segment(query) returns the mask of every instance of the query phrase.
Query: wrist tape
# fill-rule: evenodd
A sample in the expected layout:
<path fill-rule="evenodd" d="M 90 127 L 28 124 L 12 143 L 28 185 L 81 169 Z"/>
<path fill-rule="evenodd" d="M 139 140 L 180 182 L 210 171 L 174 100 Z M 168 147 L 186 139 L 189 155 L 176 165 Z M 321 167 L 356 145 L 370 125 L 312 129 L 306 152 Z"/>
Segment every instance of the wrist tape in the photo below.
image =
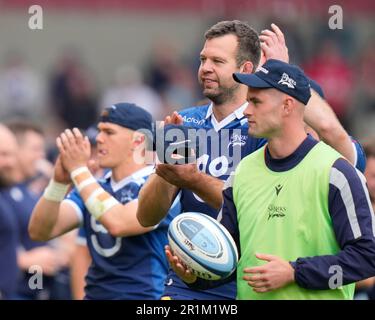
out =
<path fill-rule="evenodd" d="M 70 186 L 70 184 L 65 184 L 59 183 L 51 179 L 43 194 L 43 197 L 47 200 L 56 202 L 60 202 L 64 199 L 67 192 Z"/>

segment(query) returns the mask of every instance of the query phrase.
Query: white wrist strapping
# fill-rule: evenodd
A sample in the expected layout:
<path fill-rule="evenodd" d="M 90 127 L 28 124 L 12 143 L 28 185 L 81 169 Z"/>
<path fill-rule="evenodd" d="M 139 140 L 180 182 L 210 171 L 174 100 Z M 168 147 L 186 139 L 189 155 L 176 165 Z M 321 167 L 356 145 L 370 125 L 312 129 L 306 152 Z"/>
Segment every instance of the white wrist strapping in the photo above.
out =
<path fill-rule="evenodd" d="M 78 168 L 71 172 L 71 178 L 74 184 L 78 191 L 79 192 L 81 192 L 83 188 L 84 188 L 89 185 L 97 182 L 89 170 L 86 166 L 84 166 Z"/>
<path fill-rule="evenodd" d="M 86 199 L 85 205 L 88 210 L 97 220 L 106 212 L 119 203 L 115 198 L 101 188 L 99 188 L 92 192 L 92 193 L 87 200 Z"/>
<path fill-rule="evenodd" d="M 65 184 L 59 183 L 51 179 L 49 183 L 44 192 L 43 197 L 47 200 L 56 202 L 60 202 L 64 199 L 67 192 L 70 186 L 69 184 Z"/>

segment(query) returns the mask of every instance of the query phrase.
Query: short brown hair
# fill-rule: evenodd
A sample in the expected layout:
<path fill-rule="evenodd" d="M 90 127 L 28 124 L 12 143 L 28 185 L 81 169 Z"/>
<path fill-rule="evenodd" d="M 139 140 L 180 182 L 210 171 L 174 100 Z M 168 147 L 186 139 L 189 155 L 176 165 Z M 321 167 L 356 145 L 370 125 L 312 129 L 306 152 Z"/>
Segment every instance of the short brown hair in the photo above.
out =
<path fill-rule="evenodd" d="M 253 72 L 255 71 L 259 63 L 261 54 L 260 42 L 258 34 L 254 29 L 250 27 L 248 23 L 237 20 L 231 21 L 222 21 L 217 23 L 207 30 L 204 35 L 206 40 L 208 40 L 222 36 L 232 34 L 236 36 L 238 41 L 238 50 L 236 58 L 237 66 L 239 66 L 246 61 L 251 61 L 253 65 Z"/>

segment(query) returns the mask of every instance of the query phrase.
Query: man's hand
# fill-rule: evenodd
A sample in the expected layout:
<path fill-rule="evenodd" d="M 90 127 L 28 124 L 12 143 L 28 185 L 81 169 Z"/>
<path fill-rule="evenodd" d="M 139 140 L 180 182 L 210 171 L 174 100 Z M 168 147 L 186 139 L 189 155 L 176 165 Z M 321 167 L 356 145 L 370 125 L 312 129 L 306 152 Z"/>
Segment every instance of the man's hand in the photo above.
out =
<path fill-rule="evenodd" d="M 62 184 L 68 184 L 72 183 L 69 172 L 66 170 L 62 164 L 61 157 L 61 155 L 59 155 L 56 161 L 54 169 L 54 173 L 53 177 L 54 181 L 55 181 Z"/>
<path fill-rule="evenodd" d="M 173 254 L 169 246 L 167 246 L 169 245 L 165 246 L 165 251 L 167 258 L 168 261 L 171 267 L 174 271 L 184 282 L 188 283 L 192 283 L 196 281 L 197 277 L 193 274 L 191 270 L 183 264 L 177 256 L 173 255 Z"/>
<path fill-rule="evenodd" d="M 262 31 L 259 37 L 261 41 L 261 48 L 266 60 L 272 59 L 276 59 L 284 62 L 289 63 L 288 47 L 286 46 L 284 34 L 281 31 L 278 26 L 272 23 L 271 25 L 272 31 L 267 29 Z"/>
<path fill-rule="evenodd" d="M 87 137 L 84 138 L 81 133 L 77 128 L 72 129 L 74 130 L 67 129 L 57 138 L 56 142 L 58 148 L 60 152 L 61 161 L 64 168 L 70 173 L 77 168 L 84 166 L 87 166 L 90 156 L 91 150 L 89 141 Z"/>
<path fill-rule="evenodd" d="M 271 255 L 267 254 L 256 254 L 257 259 L 268 261 L 267 263 L 261 266 L 245 268 L 244 273 L 253 274 L 251 275 L 244 275 L 242 279 L 248 282 L 249 286 L 253 287 L 253 291 L 260 293 L 271 291 L 282 287 L 294 281 L 294 270 L 290 263 L 276 256 Z"/>
<path fill-rule="evenodd" d="M 156 174 L 171 184 L 175 185 L 179 188 L 193 189 L 201 173 L 198 171 L 196 163 L 190 164 L 177 165 L 165 164 L 158 164 L 155 169 Z"/>
<path fill-rule="evenodd" d="M 181 115 L 179 115 L 175 110 L 171 116 L 166 116 L 164 121 L 164 125 L 172 124 L 179 125 L 183 125 L 183 119 Z"/>

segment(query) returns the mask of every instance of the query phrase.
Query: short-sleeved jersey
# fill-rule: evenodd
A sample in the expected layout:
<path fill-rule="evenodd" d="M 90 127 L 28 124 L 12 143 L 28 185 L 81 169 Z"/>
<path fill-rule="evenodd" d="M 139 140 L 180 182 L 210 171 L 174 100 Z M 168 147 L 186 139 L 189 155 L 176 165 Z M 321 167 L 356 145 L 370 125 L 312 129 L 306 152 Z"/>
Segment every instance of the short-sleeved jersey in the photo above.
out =
<path fill-rule="evenodd" d="M 92 257 L 92 263 L 87 274 L 85 291 L 87 299 L 159 299 L 162 293 L 163 285 L 168 269 L 168 265 L 163 248 L 167 243 L 167 229 L 172 217 L 173 209 L 180 210 L 178 200 L 167 216 L 156 226 L 154 230 L 141 235 L 125 237 L 114 237 L 89 213 L 77 191 L 73 190 L 64 201 L 74 207 L 78 214 L 82 216 L 82 226 L 86 235 L 88 248 Z M 124 204 L 137 200 L 140 189 L 153 170 L 153 167 L 145 167 L 119 182 L 115 183 L 111 178 L 111 172 L 99 181 L 100 185 L 120 202 Z"/>
<path fill-rule="evenodd" d="M 237 165 L 244 156 L 256 150 L 265 144 L 266 140 L 252 137 L 248 135 L 248 124 L 247 120 L 244 116 L 243 111 L 247 107 L 247 103 L 245 103 L 227 117 L 218 123 L 213 115 L 212 104 L 198 107 L 194 107 L 182 110 L 178 113 L 183 117 L 184 125 L 194 128 L 198 130 L 199 148 L 199 153 L 197 158 L 197 162 L 199 170 L 221 180 L 225 181 L 231 173 L 235 170 Z M 190 288 L 171 270 L 170 271 L 166 283 L 164 294 L 166 296 L 179 296 L 194 299 L 234 299 L 236 296 L 236 286 L 235 281 L 228 283 L 213 289 L 201 291 L 199 290 L 194 291 Z M 206 214 L 216 219 L 218 211 L 211 207 L 190 190 L 183 189 L 180 191 L 181 201 L 181 212 L 198 212 Z"/>

